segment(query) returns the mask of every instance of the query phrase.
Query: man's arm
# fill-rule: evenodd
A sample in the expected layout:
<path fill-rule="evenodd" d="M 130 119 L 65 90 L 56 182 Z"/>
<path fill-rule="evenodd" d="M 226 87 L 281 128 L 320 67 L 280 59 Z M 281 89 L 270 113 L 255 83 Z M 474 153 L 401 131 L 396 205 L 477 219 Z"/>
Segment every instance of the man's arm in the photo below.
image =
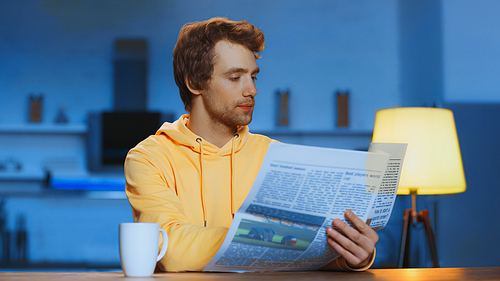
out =
<path fill-rule="evenodd" d="M 345 211 L 345 218 L 355 227 L 352 227 L 339 219 L 333 220 L 333 225 L 344 233 L 345 235 L 343 235 L 332 227 L 327 228 L 328 243 L 341 255 L 341 257 L 324 268 L 322 269 L 359 270 L 367 270 L 373 263 L 375 255 L 375 246 L 379 238 L 376 232 L 358 217 L 350 210 Z"/>
<path fill-rule="evenodd" d="M 222 244 L 228 229 L 224 227 L 213 228 L 196 225 L 189 221 L 184 212 L 183 206 L 175 191 L 175 187 L 168 184 L 173 182 L 173 175 L 168 174 L 172 167 L 157 167 L 153 157 L 145 150 L 133 150 L 127 157 L 125 164 L 126 192 L 133 211 L 134 221 L 139 222 L 152 222 L 159 223 L 160 227 L 167 231 L 169 238 L 169 245 L 166 255 L 160 262 L 160 268 L 167 271 L 201 271 L 216 253 Z"/>

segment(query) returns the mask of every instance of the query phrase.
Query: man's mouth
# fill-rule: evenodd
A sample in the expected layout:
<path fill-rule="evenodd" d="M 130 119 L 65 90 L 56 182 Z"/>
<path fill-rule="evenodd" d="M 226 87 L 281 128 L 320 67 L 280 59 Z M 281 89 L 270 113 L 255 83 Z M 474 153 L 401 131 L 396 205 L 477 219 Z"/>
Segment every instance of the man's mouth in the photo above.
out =
<path fill-rule="evenodd" d="M 254 105 L 253 103 L 248 103 L 250 104 L 246 104 L 238 105 L 238 107 L 246 111 L 248 111 L 252 110 L 252 109 Z"/>

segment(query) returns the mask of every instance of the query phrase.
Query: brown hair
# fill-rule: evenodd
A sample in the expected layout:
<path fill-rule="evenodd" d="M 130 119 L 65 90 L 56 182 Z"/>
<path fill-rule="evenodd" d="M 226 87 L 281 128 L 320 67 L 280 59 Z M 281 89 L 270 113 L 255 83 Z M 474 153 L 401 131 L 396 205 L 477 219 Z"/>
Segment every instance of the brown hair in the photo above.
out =
<path fill-rule="evenodd" d="M 185 107 L 186 111 L 190 112 L 191 106 L 192 94 L 186 85 L 186 78 L 188 78 L 191 88 L 202 90 L 206 86 L 212 75 L 213 71 L 214 48 L 215 44 L 221 40 L 227 40 L 233 43 L 243 45 L 256 54 L 256 59 L 261 58 L 257 53 L 263 51 L 265 47 L 264 36 L 260 29 L 245 21 L 233 21 L 226 18 L 216 17 L 205 21 L 188 23 L 184 25 L 180 31 L 178 39 L 173 52 L 173 64 L 175 81 L 179 89 L 180 95 Z"/>

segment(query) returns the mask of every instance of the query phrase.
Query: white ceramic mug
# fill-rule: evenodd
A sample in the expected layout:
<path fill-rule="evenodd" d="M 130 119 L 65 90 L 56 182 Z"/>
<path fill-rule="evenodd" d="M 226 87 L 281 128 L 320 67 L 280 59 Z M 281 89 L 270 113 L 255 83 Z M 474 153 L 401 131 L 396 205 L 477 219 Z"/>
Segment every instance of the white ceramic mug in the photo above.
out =
<path fill-rule="evenodd" d="M 137 277 L 152 276 L 157 262 L 165 255 L 168 245 L 168 236 L 165 230 L 160 228 L 158 223 L 121 223 L 119 226 L 119 244 L 121 265 L 125 275 Z M 158 255 L 159 241 L 159 234 L 161 231 L 163 238 L 162 247 Z"/>

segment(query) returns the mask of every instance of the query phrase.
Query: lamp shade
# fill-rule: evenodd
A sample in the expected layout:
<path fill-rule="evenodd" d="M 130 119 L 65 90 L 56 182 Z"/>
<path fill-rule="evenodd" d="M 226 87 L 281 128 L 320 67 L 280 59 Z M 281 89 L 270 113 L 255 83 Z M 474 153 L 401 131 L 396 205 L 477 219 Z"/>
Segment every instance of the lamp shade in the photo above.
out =
<path fill-rule="evenodd" d="M 465 192 L 466 186 L 461 156 L 453 115 L 450 110 L 439 108 L 424 108 L 409 107 L 405 108 L 394 108 L 381 110 L 376 113 L 374 130 L 372 142 L 391 143 L 407 143 L 408 145 L 401 173 L 398 194 L 409 194 L 410 192 L 418 194 L 444 194 Z"/>

